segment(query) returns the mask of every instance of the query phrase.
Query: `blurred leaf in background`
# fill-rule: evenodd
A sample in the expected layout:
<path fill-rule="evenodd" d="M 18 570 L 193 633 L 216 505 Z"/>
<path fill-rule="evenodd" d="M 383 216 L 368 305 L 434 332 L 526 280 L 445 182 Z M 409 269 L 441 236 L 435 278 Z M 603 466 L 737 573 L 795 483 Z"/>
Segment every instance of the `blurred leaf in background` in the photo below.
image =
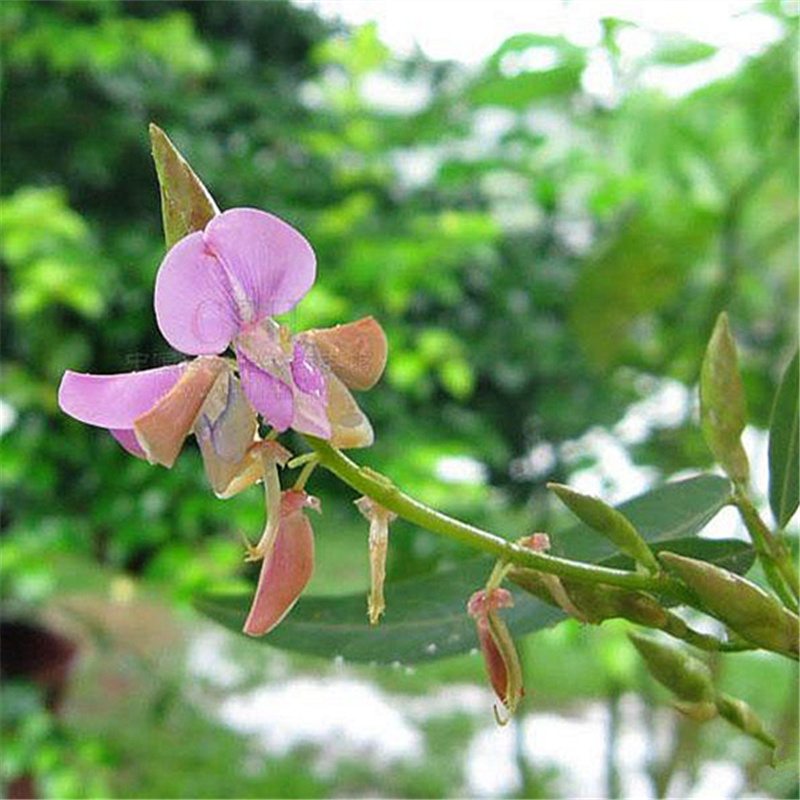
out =
<path fill-rule="evenodd" d="M 510 537 L 560 527 L 567 517 L 545 493 L 546 481 L 568 482 L 604 457 L 589 444 L 605 434 L 652 480 L 708 465 L 690 399 L 713 320 L 725 308 L 735 328 L 752 424 L 766 430 L 781 368 L 796 350 L 798 144 L 797 16 L 790 4 L 766 3 L 744 14 L 771 21 L 772 39 L 724 74 L 692 83 L 692 70 L 716 62 L 720 48 L 697 37 L 663 35 L 626 19 L 605 18 L 592 45 L 567 34 L 539 33 L 537 15 L 479 64 L 432 60 L 420 50 L 399 55 L 381 41 L 377 25 L 351 27 L 289 2 L 4 2 L 0 4 L 2 183 L 0 196 L 2 401 L 11 421 L 1 436 L 3 607 L 46 614 L 77 594 L 135 617 L 116 578 L 133 575 L 164 604 L 153 619 L 183 619 L 186 601 L 209 587 L 243 590 L 256 576 L 241 560 L 240 531 L 253 536 L 264 524 L 258 489 L 226 502 L 212 498 L 192 446 L 170 472 L 130 458 L 104 431 L 88 429 L 58 413 L 55 390 L 65 368 L 99 373 L 148 368 L 180 359 L 159 336 L 152 307 L 153 280 L 164 251 L 157 188 L 146 133 L 151 120 L 166 130 L 222 206 L 266 208 L 301 229 L 317 250 L 320 280 L 287 321 L 295 330 L 375 315 L 387 330 L 391 349 L 386 379 L 362 401 L 378 437 L 364 460 L 425 501 Z M 459 758 L 481 733 L 470 711 L 424 722 L 426 765 L 375 772 L 357 762 L 301 779 L 302 747 L 248 773 L 239 763 L 242 739 L 183 701 L 160 727 L 131 696 L 158 694 L 174 666 L 154 644 L 154 666 L 131 668 L 130 645 L 158 640 L 163 628 L 145 623 L 127 639 L 120 636 L 85 669 L 70 725 L 107 741 L 113 752 L 84 758 L 119 796 L 182 796 L 181 773 L 197 775 L 196 796 L 314 796 L 388 792 L 401 796 L 448 796 L 466 780 Z M 525 640 L 537 707 L 574 708 L 631 687 L 658 695 L 632 666 L 623 630 L 580 631 L 570 624 Z M 322 475 L 313 476 L 326 512 L 312 594 L 360 592 L 367 586 L 366 532 L 348 494 Z M 450 568 L 468 553 L 404 522 L 393 527 L 388 569 L 389 582 Z M 722 674 L 731 691 L 755 704 L 746 662 L 770 674 L 761 710 L 796 736 L 796 718 L 786 714 L 797 673 L 756 656 L 739 656 Z M 406 673 L 364 669 L 363 678 L 388 690 L 421 694 L 481 678 L 481 664 L 465 656 Z M 632 413 L 665 387 L 684 399 L 675 412 L 644 420 Z M 538 762 L 519 792 L 569 792 Z M 271 649 L 237 643 L 237 658 L 287 666 Z M 714 731 L 701 752 L 722 759 L 731 738 Z M 298 656 L 290 666 L 301 674 L 324 674 L 330 667 Z M 742 751 L 752 786 L 761 780 L 756 755 Z M 625 474 L 617 469 L 610 487 L 631 497 Z M 778 773 L 766 790 L 787 794 L 791 783 Z"/>

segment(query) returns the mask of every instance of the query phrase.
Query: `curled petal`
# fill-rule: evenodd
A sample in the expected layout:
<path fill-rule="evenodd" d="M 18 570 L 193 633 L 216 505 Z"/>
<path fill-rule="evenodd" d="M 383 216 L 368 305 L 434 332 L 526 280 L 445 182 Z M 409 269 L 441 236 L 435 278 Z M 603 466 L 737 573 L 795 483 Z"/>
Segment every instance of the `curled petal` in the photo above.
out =
<path fill-rule="evenodd" d="M 146 454 L 139 443 L 133 430 L 127 429 L 110 429 L 109 432 L 112 436 L 125 450 L 133 455 L 143 459 L 147 458 Z"/>
<path fill-rule="evenodd" d="M 322 398 L 325 396 L 325 379 L 320 369 L 309 356 L 299 341 L 294 341 L 293 356 L 291 363 L 291 372 L 295 384 L 301 392 Z"/>
<path fill-rule="evenodd" d="M 238 365 L 243 390 L 255 410 L 262 415 L 269 424 L 278 431 L 284 431 L 289 428 L 292 422 L 294 410 L 294 404 L 291 386 L 260 367 L 252 361 L 240 350 L 238 354 Z"/>
<path fill-rule="evenodd" d="M 186 368 L 186 364 L 182 363 L 142 371 L 113 375 L 101 375 L 85 374 L 67 371 L 62 379 L 58 396 L 59 405 L 64 412 L 84 423 L 114 430 L 131 430 L 137 418 L 148 411 L 174 387 Z"/>
<path fill-rule="evenodd" d="M 160 267 L 156 278 L 154 304 L 158 326 L 167 341 L 180 352 L 193 355 L 223 353 L 238 331 L 241 323 L 234 290 L 225 272 L 212 252 L 207 248 L 201 232 L 195 232 L 182 239 L 169 250 Z"/>
<path fill-rule="evenodd" d="M 229 210 L 213 218 L 206 228 L 203 235 L 206 246 L 216 257 L 223 268 L 233 291 L 241 322 L 247 324 L 289 311 L 310 289 L 316 277 L 316 257 L 308 241 L 294 228 L 276 216 L 255 209 L 242 208 Z"/>
<path fill-rule="evenodd" d="M 306 498 L 305 493 L 291 491 L 285 492 L 281 503 L 281 519 L 275 542 L 269 555 L 263 562 L 256 593 L 244 627 L 244 632 L 253 637 L 266 634 L 279 624 L 293 606 L 312 576 L 314 559 L 314 544 L 311 524 L 302 511 Z"/>
<path fill-rule="evenodd" d="M 334 447 L 345 448 L 357 448 L 371 446 L 374 440 L 374 434 L 371 424 L 356 402 L 352 395 L 341 381 L 334 375 L 328 375 L 328 398 L 327 413 L 332 429 L 331 443 Z"/>
<path fill-rule="evenodd" d="M 291 426 L 294 430 L 324 439 L 331 439 L 332 433 L 331 423 L 328 417 L 328 406 L 324 399 L 295 390 L 294 395 L 294 411 Z"/>
<path fill-rule="evenodd" d="M 257 421 L 238 380 L 231 372 L 227 371 L 220 374 L 207 398 L 195 423 L 194 430 L 202 455 L 207 478 L 217 496 L 227 496 L 228 489 L 235 478 L 246 470 L 245 460 L 256 433 Z M 256 473 L 253 483 L 260 476 Z"/>
<path fill-rule="evenodd" d="M 380 378 L 385 367 L 387 356 L 387 342 L 385 334 L 381 326 L 373 317 L 369 316 L 351 323 L 330 328 L 309 330 L 299 336 L 300 340 L 315 346 L 324 361 L 348 387 L 358 390 L 366 390 L 372 388 Z"/>
<path fill-rule="evenodd" d="M 168 467 L 172 466 L 204 403 L 218 376 L 229 368 L 224 360 L 216 357 L 201 357 L 190 363 L 176 384 L 154 407 L 136 419 L 133 425 L 136 437 L 151 462 L 158 463 Z"/>

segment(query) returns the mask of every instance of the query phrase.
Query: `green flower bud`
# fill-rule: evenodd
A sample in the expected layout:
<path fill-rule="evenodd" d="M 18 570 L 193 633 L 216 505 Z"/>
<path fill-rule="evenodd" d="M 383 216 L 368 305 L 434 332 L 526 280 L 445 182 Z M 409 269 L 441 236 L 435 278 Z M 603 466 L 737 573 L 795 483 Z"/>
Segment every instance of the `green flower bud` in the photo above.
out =
<path fill-rule="evenodd" d="M 760 587 L 741 577 L 710 563 L 689 558 L 672 553 L 662 552 L 660 558 L 667 568 L 676 573 L 699 598 L 711 614 L 723 622 L 746 640 L 763 648 L 792 655 L 798 654 L 798 617 L 784 607 Z"/>
<path fill-rule="evenodd" d="M 162 207 L 162 217 L 167 249 L 171 248 L 175 243 L 194 231 L 203 230 L 210 219 L 219 214 L 219 210 L 209 192 L 164 132 L 152 122 L 149 129 L 153 156 L 159 181 Z"/>
<path fill-rule="evenodd" d="M 598 624 L 608 619 L 621 618 L 649 627 L 663 629 L 669 625 L 669 613 L 663 609 L 655 598 L 643 592 L 626 590 L 618 587 L 595 584 L 587 584 L 563 579 L 559 579 L 562 589 L 578 612 L 577 614 L 566 607 L 562 599 L 554 594 L 552 583 L 547 579 L 552 577 L 534 570 L 524 569 L 514 569 L 509 574 L 509 579 L 527 591 L 552 605 L 560 607 L 581 621 Z"/>
<path fill-rule="evenodd" d="M 629 520 L 619 511 L 609 506 L 596 497 L 579 493 L 561 484 L 549 483 L 547 487 L 555 492 L 563 503 L 583 522 L 606 537 L 624 552 L 652 572 L 660 572 L 660 566 L 652 551 Z"/>
<path fill-rule="evenodd" d="M 720 693 L 716 700 L 716 706 L 720 716 L 750 736 L 756 739 L 774 751 L 777 747 L 777 742 L 765 729 L 761 721 L 751 707 L 743 701 Z"/>
<path fill-rule="evenodd" d="M 683 650 L 659 641 L 652 637 L 630 631 L 628 636 L 644 660 L 651 674 L 680 700 L 685 703 L 678 707 L 694 719 L 699 717 L 692 714 L 692 707 L 685 704 L 704 704 L 713 703 L 714 691 L 710 672 L 707 666 Z M 702 705 L 696 709 L 702 710 Z"/>
<path fill-rule="evenodd" d="M 706 350 L 702 366 L 700 384 L 701 424 L 706 443 L 714 456 L 732 480 L 737 483 L 746 483 L 749 476 L 749 463 L 740 438 L 746 423 L 746 401 L 737 363 L 736 347 L 729 328 L 727 315 L 723 312 L 719 315 Z"/>

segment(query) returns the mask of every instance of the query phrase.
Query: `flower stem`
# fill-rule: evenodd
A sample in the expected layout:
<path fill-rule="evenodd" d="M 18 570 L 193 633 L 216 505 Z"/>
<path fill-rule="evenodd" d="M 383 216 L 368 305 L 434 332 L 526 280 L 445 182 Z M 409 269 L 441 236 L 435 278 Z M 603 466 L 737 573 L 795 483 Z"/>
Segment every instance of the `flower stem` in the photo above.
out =
<path fill-rule="evenodd" d="M 746 526 L 770 584 L 782 601 L 784 605 L 796 613 L 798 609 L 798 576 L 789 550 L 783 542 L 774 537 L 764 522 L 747 494 L 741 487 L 737 486 L 732 499 L 733 503 L 737 508 Z"/>
<path fill-rule="evenodd" d="M 682 602 L 692 602 L 693 596 L 679 581 L 666 575 L 649 575 L 598 566 L 551 556 L 522 547 L 489 532 L 436 511 L 399 490 L 389 478 L 367 467 L 361 467 L 322 439 L 306 435 L 305 439 L 319 456 L 319 463 L 356 491 L 368 496 L 406 520 L 437 534 L 446 536 L 467 546 L 484 551 L 514 564 L 580 582 L 611 585 L 633 590 L 641 590 L 662 593 Z"/>

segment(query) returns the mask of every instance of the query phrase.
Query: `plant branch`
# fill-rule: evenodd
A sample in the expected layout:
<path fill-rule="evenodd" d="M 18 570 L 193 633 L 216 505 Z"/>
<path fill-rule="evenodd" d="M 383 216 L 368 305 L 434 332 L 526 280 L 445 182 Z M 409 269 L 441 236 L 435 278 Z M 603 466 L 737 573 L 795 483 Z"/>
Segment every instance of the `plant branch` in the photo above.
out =
<path fill-rule="evenodd" d="M 421 527 L 520 566 L 580 582 L 594 584 L 605 584 L 627 589 L 662 593 L 682 602 L 693 602 L 693 596 L 679 581 L 664 574 L 650 576 L 628 571 L 613 569 L 551 556 L 525 548 L 491 533 L 438 512 L 399 490 L 389 478 L 367 467 L 361 467 L 322 439 L 306 435 L 305 439 L 319 456 L 319 463 L 352 488 L 374 500 L 400 517 Z"/>
<path fill-rule="evenodd" d="M 799 590 L 798 577 L 790 552 L 783 542 L 775 538 L 761 518 L 756 508 L 741 487 L 737 487 L 732 499 L 746 526 L 770 584 L 786 606 L 796 613 L 798 609 L 797 599 Z"/>

